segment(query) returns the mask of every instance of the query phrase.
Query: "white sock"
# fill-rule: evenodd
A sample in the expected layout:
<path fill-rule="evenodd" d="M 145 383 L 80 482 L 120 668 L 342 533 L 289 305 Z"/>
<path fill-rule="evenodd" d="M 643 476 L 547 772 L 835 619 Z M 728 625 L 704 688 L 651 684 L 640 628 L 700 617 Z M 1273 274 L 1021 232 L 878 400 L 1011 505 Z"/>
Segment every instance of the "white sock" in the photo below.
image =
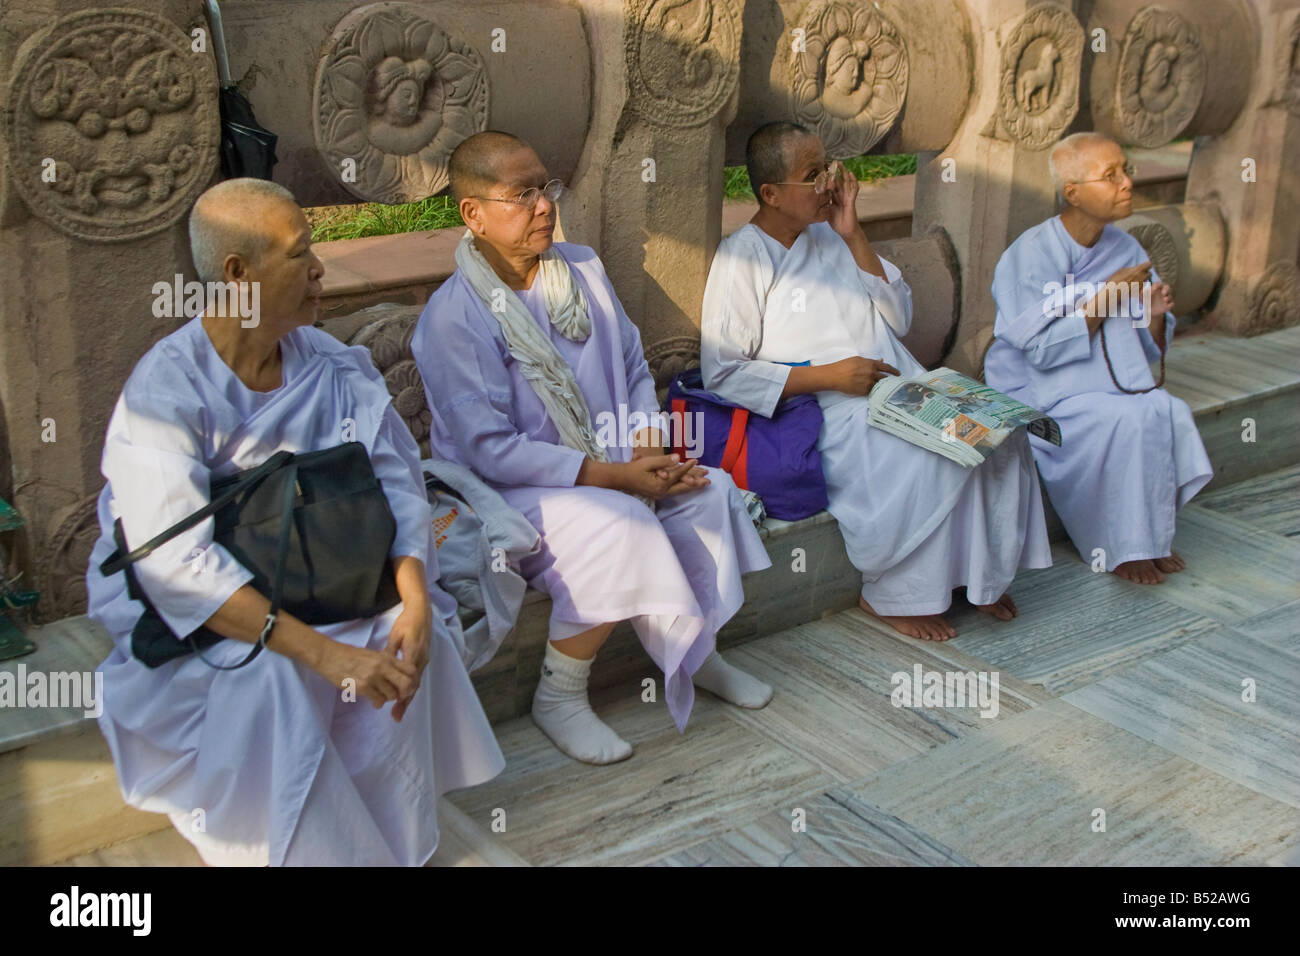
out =
<path fill-rule="evenodd" d="M 771 686 L 727 663 L 715 649 L 693 676 L 695 686 L 702 688 L 737 706 L 752 709 L 762 708 L 770 701 L 773 693 Z"/>
<path fill-rule="evenodd" d="M 561 652 L 548 640 L 539 683 L 534 696 L 531 715 L 538 727 L 549 737 L 559 750 L 574 759 L 591 764 L 609 764 L 631 757 L 633 748 L 595 715 L 588 702 L 587 683 L 593 661 L 573 659 Z"/>

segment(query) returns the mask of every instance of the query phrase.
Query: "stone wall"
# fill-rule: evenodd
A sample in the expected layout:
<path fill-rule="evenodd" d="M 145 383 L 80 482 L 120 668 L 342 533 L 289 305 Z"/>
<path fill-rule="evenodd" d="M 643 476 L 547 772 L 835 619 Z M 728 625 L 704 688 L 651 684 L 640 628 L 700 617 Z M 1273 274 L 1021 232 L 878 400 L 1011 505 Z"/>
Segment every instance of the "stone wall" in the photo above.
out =
<path fill-rule="evenodd" d="M 1242 335 L 1300 322 L 1300 230 L 1296 230 L 1297 186 L 1285 163 L 1300 144 L 1300 0 L 1076 0 L 1058 3 L 1003 0 L 427 0 L 373 3 L 332 0 L 225 0 L 232 77 L 279 139 L 277 177 L 305 204 L 419 199 L 446 187 L 446 159 L 457 143 L 479 128 L 506 128 L 533 142 L 551 171 L 572 184 L 561 226 L 567 238 L 597 247 L 659 373 L 693 361 L 704 281 L 720 232 L 723 165 L 742 161 L 745 138 L 765 120 L 791 117 L 819 130 L 834 157 L 909 150 L 921 153 L 912 235 L 887 248 L 927 300 L 909 343 L 928 360 L 978 372 L 992 333 L 992 268 L 1010 240 L 1054 211 L 1045 150 L 1066 131 L 1096 127 L 1135 147 L 1196 136 L 1185 204 L 1140 212 L 1127 225 L 1174 280 L 1181 305 L 1204 309 L 1207 326 Z M 184 219 L 195 195 L 217 178 L 217 75 L 200 0 L 121 0 L 111 7 L 75 0 L 11 0 L 0 9 L 0 86 L 4 115 L 0 178 L 0 492 L 29 519 L 18 556 L 43 593 L 42 614 L 54 618 L 82 609 L 102 437 L 114 400 L 135 360 L 179 322 L 152 315 L 153 283 L 191 276 Z M 390 329 L 361 336 L 393 352 Z"/>

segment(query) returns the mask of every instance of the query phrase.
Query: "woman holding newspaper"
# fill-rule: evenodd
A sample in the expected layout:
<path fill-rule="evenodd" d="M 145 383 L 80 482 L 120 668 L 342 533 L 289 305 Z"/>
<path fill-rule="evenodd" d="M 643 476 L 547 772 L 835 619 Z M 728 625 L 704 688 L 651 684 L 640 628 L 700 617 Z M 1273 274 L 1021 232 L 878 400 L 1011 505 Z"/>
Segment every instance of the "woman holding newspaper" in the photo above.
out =
<path fill-rule="evenodd" d="M 924 640 L 946 640 L 957 633 L 942 615 L 950 607 L 954 588 L 965 587 L 969 601 L 1000 620 L 1016 616 L 1015 604 L 1005 592 L 1017 569 L 1050 566 L 1050 552 L 1037 477 L 1024 431 L 1011 431 L 978 467 L 966 467 L 871 424 L 871 389 L 891 376 L 918 380 L 927 373 L 899 340 L 911 324 L 911 292 L 898 269 L 875 253 L 858 223 L 855 206 L 859 183 L 838 162 L 828 163 L 821 140 L 796 124 L 772 123 L 757 130 L 747 146 L 748 174 L 761 206 L 751 222 L 722 241 L 712 264 L 703 306 L 702 367 L 707 389 L 767 416 L 784 395 L 815 393 L 825 416 L 819 441 L 832 512 L 839 522 L 851 560 L 863 575 L 861 606 L 902 633 Z"/>

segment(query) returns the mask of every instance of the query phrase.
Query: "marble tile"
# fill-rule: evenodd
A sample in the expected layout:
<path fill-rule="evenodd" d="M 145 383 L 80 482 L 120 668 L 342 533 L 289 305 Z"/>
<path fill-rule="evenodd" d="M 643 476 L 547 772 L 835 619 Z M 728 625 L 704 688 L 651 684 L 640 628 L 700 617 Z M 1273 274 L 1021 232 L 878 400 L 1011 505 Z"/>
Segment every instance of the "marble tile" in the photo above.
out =
<path fill-rule="evenodd" d="M 1070 691 L 1213 629 L 1219 624 L 1204 613 L 1163 601 L 1168 584 L 1156 588 L 1130 584 L 1110 574 L 1092 572 L 1067 540 L 1053 545 L 1054 566 L 1022 573 L 1009 588 L 1019 610 L 1018 617 L 1009 622 L 997 621 L 963 602 L 955 604 L 948 618 L 959 635 L 948 643 L 960 651 L 1057 695 Z"/>
<path fill-rule="evenodd" d="M 499 726 L 497 735 L 508 761 L 506 771 L 487 784 L 449 796 L 479 826 L 489 825 L 494 808 L 505 810 L 506 830 L 499 838 L 505 846 L 532 864 L 628 864 L 650 860 L 697 842 L 708 835 L 745 822 L 765 808 L 782 804 L 792 797 L 832 783 L 831 778 L 808 761 L 723 716 L 724 705 L 701 693 L 685 735 L 678 734 L 662 702 L 643 705 L 638 697 L 625 697 L 611 704 L 592 699 L 598 714 L 637 749 L 629 760 L 607 767 L 586 766 L 564 756 L 525 718 Z"/>
<path fill-rule="evenodd" d="M 433 867 L 529 866 L 527 862 L 504 846 L 491 832 L 475 823 L 444 795 L 438 802 L 439 845 L 433 856 L 425 866 Z"/>
<path fill-rule="evenodd" d="M 1058 699 L 887 769 L 850 788 L 858 799 L 898 818 L 979 865 L 1129 866 L 1258 865 L 1278 857 L 1300 842 L 1296 809 L 1255 792 Z M 1094 809 L 1105 810 L 1105 832 L 1093 832 Z"/>
<path fill-rule="evenodd" d="M 36 651 L 25 656 L 0 662 L 0 672 L 12 673 L 16 682 L 20 676 L 27 678 L 38 672 L 45 674 L 47 683 L 50 674 L 58 672 L 83 674 L 94 671 L 112 648 L 112 641 L 102 627 L 84 615 L 62 619 L 30 630 L 26 634 L 36 644 Z M 14 707 L 0 708 L 0 753 L 30 745 L 51 737 L 78 732 L 94 720 L 85 716 L 86 707 Z"/>
<path fill-rule="evenodd" d="M 1300 463 L 1300 444 L 1294 440 L 1295 424 L 1300 414 L 1300 390 L 1292 386 L 1272 394 L 1255 394 L 1241 403 L 1196 413 L 1196 424 L 1214 470 L 1214 477 L 1201 494 L 1206 494 Z M 1243 423 L 1248 418 L 1255 423 L 1256 442 L 1242 442 Z"/>
<path fill-rule="evenodd" d="M 819 867 L 824 866 L 966 866 L 974 865 L 960 854 L 893 815 L 871 806 L 841 789 L 811 794 L 794 805 L 805 811 L 802 830 L 796 831 L 792 808 L 776 808 L 741 826 L 648 864 L 659 867 L 741 866 Z"/>
<path fill-rule="evenodd" d="M 1069 694 L 1064 699 L 1079 708 L 1268 797 L 1300 808 L 1300 699 L 1300 653 L 1285 650 L 1225 626 L 1214 633 L 1147 660 L 1127 670 Z M 1247 678 L 1255 682 L 1255 701 L 1244 702 L 1242 682 Z"/>
<path fill-rule="evenodd" d="M 1229 625 L 1300 599 L 1300 542 L 1266 531 L 1231 516 L 1192 505 L 1182 510 L 1178 516 L 1173 549 L 1185 558 L 1188 566 L 1184 571 L 1167 576 L 1165 582 L 1155 587 L 1119 582 L 1129 589 L 1155 589 L 1160 600 Z"/>
<path fill-rule="evenodd" d="M 1214 492 L 1198 495 L 1193 501 L 1196 506 L 1233 517 L 1267 531 L 1293 538 L 1300 537 L 1300 466 L 1293 466 L 1251 479 Z"/>
<path fill-rule="evenodd" d="M 891 703 L 892 676 L 899 671 L 911 677 L 918 663 L 924 671 L 985 671 L 988 665 L 964 655 L 951 645 L 912 641 L 896 635 L 856 608 L 725 653 L 728 661 L 774 685 L 774 698 L 764 710 L 726 709 L 725 716 L 796 752 L 841 782 L 858 778 L 1051 699 L 1042 690 L 1001 674 L 996 716 L 983 718 L 978 707 L 896 707 Z"/>
<path fill-rule="evenodd" d="M 1294 656 L 1300 653 L 1300 600 L 1277 608 L 1272 609 L 1233 625 L 1236 630 Z"/>

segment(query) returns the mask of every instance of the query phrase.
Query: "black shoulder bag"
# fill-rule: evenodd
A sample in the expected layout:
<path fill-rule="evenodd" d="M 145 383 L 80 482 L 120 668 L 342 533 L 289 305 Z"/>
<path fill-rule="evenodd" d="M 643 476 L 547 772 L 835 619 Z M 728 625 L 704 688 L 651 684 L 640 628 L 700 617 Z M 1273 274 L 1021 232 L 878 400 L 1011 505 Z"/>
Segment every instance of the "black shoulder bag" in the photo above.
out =
<path fill-rule="evenodd" d="M 306 453 L 277 452 L 259 466 L 212 482 L 209 503 L 136 549 L 128 551 L 120 518 L 114 525 L 115 552 L 99 566 L 105 576 L 125 571 L 128 595 L 146 608 L 132 632 L 131 653 L 151 669 L 193 652 L 216 669 L 231 670 L 248 665 L 263 648 L 281 609 L 313 626 L 375 616 L 401 601 L 388 555 L 397 532 L 395 520 L 363 444 L 354 441 L 333 448 Z M 144 593 L 130 565 L 210 516 L 214 518 L 213 539 L 254 575 L 250 584 L 270 599 L 270 610 L 258 641 L 244 660 L 232 666 L 215 665 L 201 653 L 224 638 L 203 626 L 181 637 L 168 627 Z"/>

